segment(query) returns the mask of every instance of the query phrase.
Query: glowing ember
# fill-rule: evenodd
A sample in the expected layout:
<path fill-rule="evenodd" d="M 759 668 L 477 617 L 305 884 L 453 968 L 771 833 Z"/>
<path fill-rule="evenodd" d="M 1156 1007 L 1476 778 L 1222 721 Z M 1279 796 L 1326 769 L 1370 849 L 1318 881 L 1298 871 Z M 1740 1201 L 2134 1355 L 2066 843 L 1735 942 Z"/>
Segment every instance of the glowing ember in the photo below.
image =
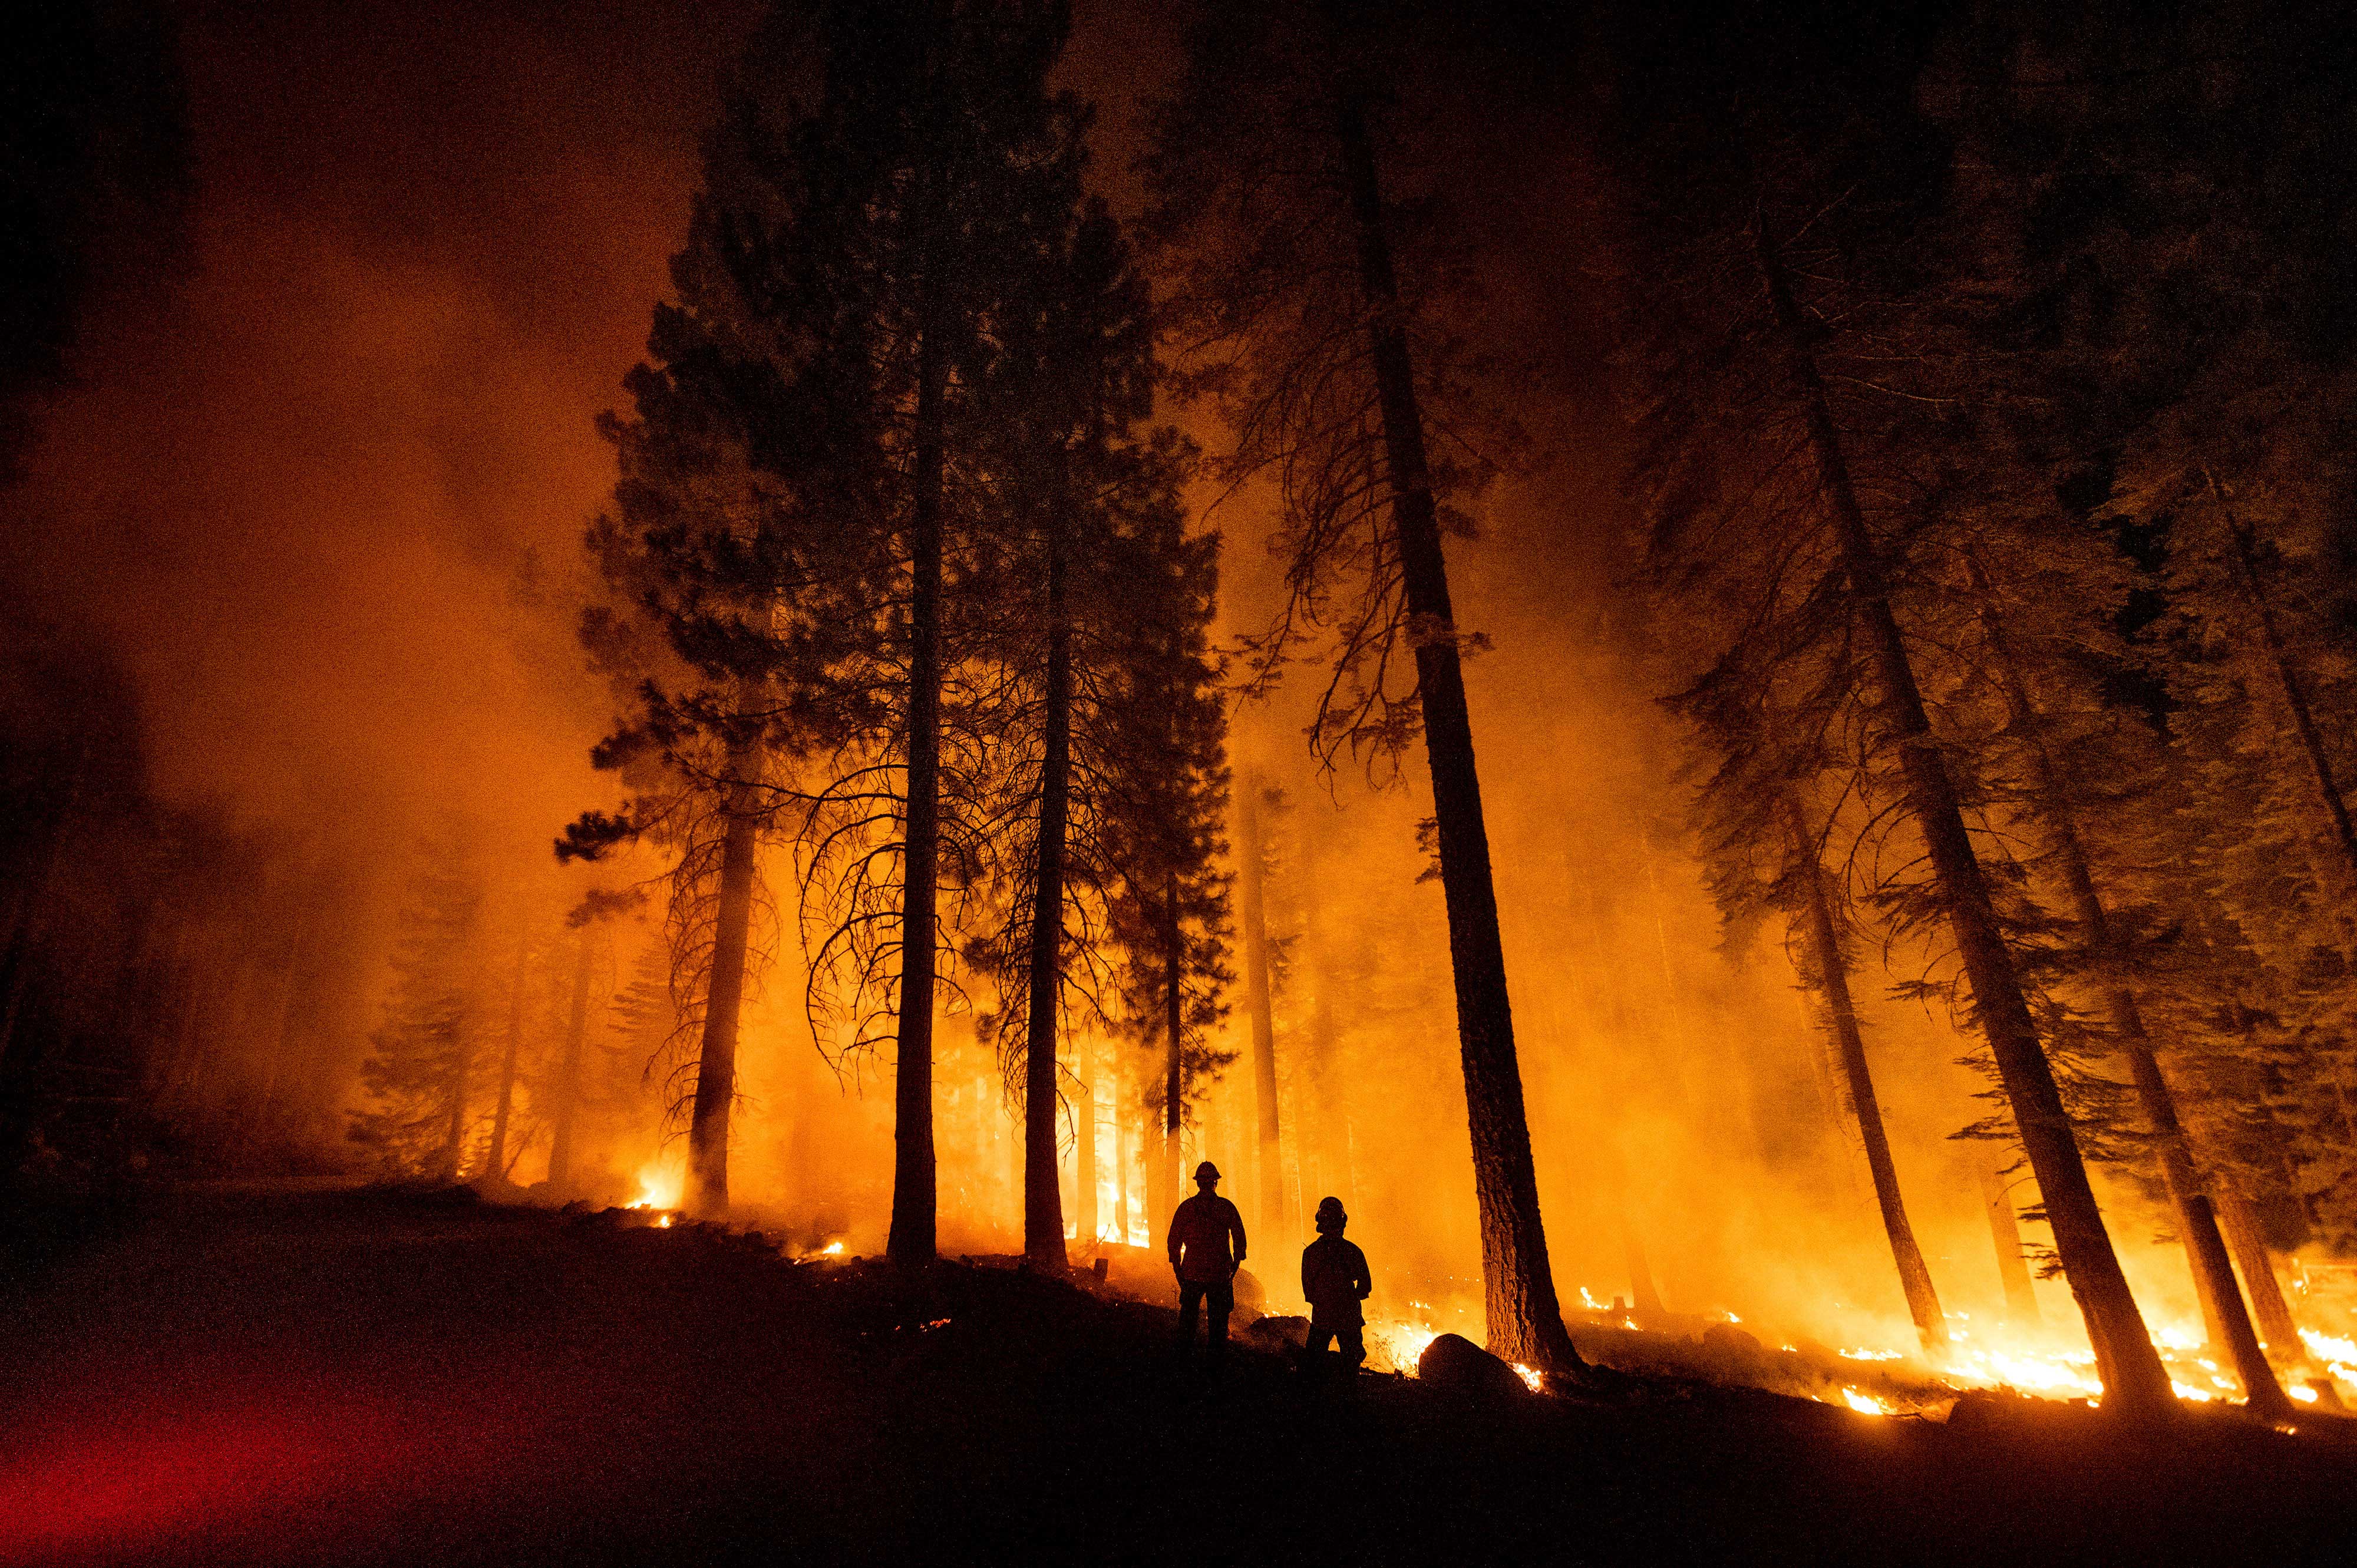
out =
<path fill-rule="evenodd" d="M 1842 1391 L 1843 1400 L 1854 1411 L 1868 1415 L 1884 1416 L 1894 1413 L 1894 1407 L 1880 1398 L 1862 1391 L 1853 1387 L 1845 1386 Z"/>
<path fill-rule="evenodd" d="M 1544 1377 L 1542 1373 L 1525 1365 L 1519 1363 L 1512 1363 L 1512 1369 L 1519 1375 L 1529 1389 L 1534 1393 L 1543 1391 Z"/>
<path fill-rule="evenodd" d="M 2302 1385 L 2294 1384 L 2287 1388 L 2287 1392 L 2295 1400 L 2303 1402 L 2313 1403 L 2318 1402 L 2319 1396 L 2314 1389 Z"/>

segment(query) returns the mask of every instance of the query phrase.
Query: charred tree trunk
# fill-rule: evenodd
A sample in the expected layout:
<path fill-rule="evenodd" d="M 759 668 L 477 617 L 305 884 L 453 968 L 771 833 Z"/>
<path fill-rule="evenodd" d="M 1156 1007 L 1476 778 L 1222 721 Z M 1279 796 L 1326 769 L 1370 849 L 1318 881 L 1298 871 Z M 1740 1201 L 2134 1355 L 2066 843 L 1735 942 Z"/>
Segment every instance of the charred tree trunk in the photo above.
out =
<path fill-rule="evenodd" d="M 529 951 L 529 936 L 521 936 L 511 987 L 510 1016 L 506 1035 L 490 1148 L 484 1176 L 496 1183 L 505 1180 L 508 1167 L 506 1149 L 522 1032 L 523 996 Z"/>
<path fill-rule="evenodd" d="M 2067 1279 L 2085 1321 L 2110 1409 L 2131 1418 L 2172 1412 L 2176 1397 L 2119 1265 L 1967 830 L 1952 779 L 1930 725 L 1905 642 L 1891 606 L 1879 555 L 1867 529 L 1801 315 L 1764 226 L 1755 232 L 1756 261 L 1781 333 L 1787 372 L 1798 394 L 1867 655 L 1880 690 L 1882 716 L 1898 751 L 1909 807 L 1929 850 L 1941 902 L 1957 943 L 1977 1012 L 2040 1187 Z"/>
<path fill-rule="evenodd" d="M 2012 726 L 2028 754 L 2037 811 L 2061 866 L 2085 943 L 2100 966 L 2102 996 L 2119 1047 L 2128 1061 L 2141 1107 L 2151 1127 L 2164 1180 L 2212 1337 L 2229 1352 L 2254 1409 L 2272 1418 L 2287 1417 L 2293 1410 L 2266 1361 L 2234 1277 L 2227 1249 L 2133 991 L 2121 978 L 2126 969 L 2078 831 L 2076 808 L 2045 740 L 2043 726 L 1993 604 L 1989 584 L 1978 563 L 1967 560 L 1972 586 L 1982 601 L 1980 618 Z"/>
<path fill-rule="evenodd" d="M 689 1131 L 684 1203 L 691 1213 L 712 1218 L 725 1213 L 728 1205 L 727 1166 L 731 1113 L 735 1092 L 737 1048 L 744 986 L 759 833 L 754 800 L 747 785 L 733 783 L 727 801 L 713 951 L 698 1056 L 696 1085 Z M 732 758 L 732 774 L 748 766 L 749 756 Z"/>
<path fill-rule="evenodd" d="M 1514 1036 L 1480 785 L 1422 420 L 1389 247 L 1373 154 L 1360 96 L 1346 91 L 1338 104 L 1337 134 L 1358 235 L 1361 283 L 1369 310 L 1370 347 L 1383 425 L 1394 531 L 1415 659 L 1446 904 L 1482 1243 L 1488 1349 L 1504 1359 L 1560 1375 L 1584 1366 L 1565 1328 L 1546 1246 Z"/>
<path fill-rule="evenodd" d="M 1094 1066 L 1084 1048 L 1079 1064 L 1083 1071 L 1075 1091 L 1075 1230 L 1086 1248 L 1094 1248 L 1101 1237 Z"/>
<path fill-rule="evenodd" d="M 1948 1335 L 1934 1284 L 1907 1215 L 1847 978 L 1847 968 L 1817 846 L 1796 800 L 1788 795 L 1783 802 L 1795 866 L 1803 885 L 1803 922 L 1850 1103 L 1862 1143 L 1879 1210 L 1907 1303 L 1925 1351 L 1937 1355 L 1946 1350 Z"/>
<path fill-rule="evenodd" d="M 1165 1067 L 1162 1163 L 1168 1204 L 1174 1208 L 1183 1191 L 1182 1159 L 1185 1083 L 1183 1053 L 1184 974 L 1183 930 L 1179 915 L 1178 877 L 1174 874 L 1167 878 L 1165 893 L 1166 999 L 1165 1030 L 1168 1047 Z"/>
<path fill-rule="evenodd" d="M 1057 1028 L 1061 998 L 1061 947 L 1066 839 L 1070 784 L 1071 632 L 1066 607 L 1066 546 L 1061 509 L 1051 507 L 1047 524 L 1047 653 L 1044 693 L 1044 730 L 1030 948 L 1025 1102 L 1024 1226 L 1026 1255 L 1037 1265 L 1061 1270 L 1067 1265 L 1059 1177 Z"/>
<path fill-rule="evenodd" d="M 2035 1324 L 2041 1320 L 2032 1280 L 2023 1249 L 2017 1213 L 1995 1155 L 1984 1147 L 1978 1168 L 1978 1176 L 1998 1268 L 2007 1300 L 2008 1318 L 2018 1324 Z"/>
<path fill-rule="evenodd" d="M 1288 1231 L 1282 1222 L 1281 1128 L 1274 1045 L 1273 1015 L 1263 881 L 1265 865 L 1259 822 L 1259 776 L 1247 773 L 1240 798 L 1238 859 L 1247 1002 L 1256 1114 L 1260 1225 L 1272 1242 Z"/>
<path fill-rule="evenodd" d="M 1140 1218 L 1150 1248 L 1161 1240 L 1179 1196 L 1174 1187 L 1176 1161 L 1165 1158 L 1168 1144 L 1160 1104 L 1161 1090 L 1157 1080 L 1164 1075 L 1157 1062 L 1149 1075 L 1143 1062 L 1132 1109 L 1136 1118 L 1138 1189 L 1144 1208 Z"/>
<path fill-rule="evenodd" d="M 581 1054 L 586 1036 L 587 1010 L 592 966 L 592 950 L 589 929 L 582 929 L 576 956 L 565 1043 L 555 1085 L 555 1102 L 547 1180 L 552 1187 L 562 1190 L 570 1180 L 574 1131 L 578 1101 Z"/>
<path fill-rule="evenodd" d="M 2217 1210 L 2227 1243 L 2253 1303 L 2257 1328 L 2266 1347 L 2284 1363 L 2300 1369 L 2309 1368 L 2313 1363 L 2285 1299 L 2268 1251 L 2247 1202 L 2230 1182 L 2216 1182 Z"/>
<path fill-rule="evenodd" d="M 935 1259 L 937 1241 L 937 1180 L 932 1119 L 933 1003 L 936 968 L 942 530 L 946 361 L 937 330 L 927 329 L 919 346 L 911 532 L 912 568 L 900 978 L 896 1056 L 895 1186 L 887 1257 L 903 1268 L 928 1265 Z"/>

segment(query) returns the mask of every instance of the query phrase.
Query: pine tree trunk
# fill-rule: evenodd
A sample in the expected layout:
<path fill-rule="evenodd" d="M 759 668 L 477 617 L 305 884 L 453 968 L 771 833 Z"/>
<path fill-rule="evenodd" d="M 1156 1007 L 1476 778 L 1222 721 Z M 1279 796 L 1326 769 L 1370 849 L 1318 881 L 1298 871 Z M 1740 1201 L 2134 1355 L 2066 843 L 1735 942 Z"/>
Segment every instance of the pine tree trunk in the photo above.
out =
<path fill-rule="evenodd" d="M 1093 1250 L 1101 1237 L 1094 1066 L 1084 1048 L 1080 1065 L 1083 1071 L 1075 1094 L 1076 1143 L 1075 1147 L 1075 1230 L 1086 1248 Z"/>
<path fill-rule="evenodd" d="M 523 995 L 529 950 L 528 937 L 520 937 L 511 997 L 511 1011 L 505 1040 L 489 1155 L 484 1176 L 495 1183 L 505 1180 L 507 1168 L 506 1145 L 512 1108 L 513 1088 L 517 1072 L 522 1030 Z"/>
<path fill-rule="evenodd" d="M 1984 1148 L 1977 1171 L 1999 1272 L 2007 1300 L 2008 1318 L 2019 1326 L 2041 1322 L 2033 1283 L 2024 1253 L 2016 1210 L 1995 1157 Z"/>
<path fill-rule="evenodd" d="M 1264 893 L 1265 854 L 1259 820 L 1261 785 L 1257 774 L 1247 773 L 1240 797 L 1238 859 L 1247 1002 L 1257 1128 L 1259 1223 L 1272 1245 L 1284 1234 L 1280 1120 L 1274 1043 L 1273 1015 Z"/>
<path fill-rule="evenodd" d="M 1369 310 L 1370 347 L 1383 424 L 1394 527 L 1431 775 L 1483 1252 L 1487 1348 L 1503 1359 L 1559 1375 L 1584 1366 L 1564 1326 L 1546 1247 L 1513 1030 L 1480 791 L 1421 416 L 1383 220 L 1376 167 L 1360 99 L 1347 91 L 1338 105 L 1337 127 L 1345 177 L 1358 232 L 1361 282 Z"/>
<path fill-rule="evenodd" d="M 2118 1262 L 2009 951 L 1951 779 L 1930 725 L 1907 649 L 1892 610 L 1878 553 L 1866 527 L 1799 311 L 1764 228 L 1756 232 L 1756 260 L 1782 337 L 1786 368 L 1799 397 L 1868 661 L 1880 689 L 1882 717 L 1897 747 L 1909 805 L 1930 854 L 1938 893 L 1960 952 L 1980 1020 L 2038 1182 L 2068 1283 L 2083 1316 L 2110 1410 L 2132 1418 L 2172 1412 L 2176 1398 Z"/>
<path fill-rule="evenodd" d="M 2100 990 L 2115 1038 L 2128 1062 L 2142 1110 L 2151 1127 L 2164 1180 L 2212 1342 L 2228 1350 L 2254 1410 L 2272 1419 L 2287 1418 L 2293 1411 L 2261 1348 L 2175 1104 L 2132 990 L 2121 978 L 2126 969 L 2079 834 L 2075 806 L 2044 738 L 2043 723 L 2016 661 L 1992 599 L 1989 583 L 1976 561 L 1967 561 L 1972 586 L 1982 601 L 1980 617 L 2011 725 L 2029 756 L 2037 811 L 2061 866 L 2083 939 L 2101 967 Z"/>
<path fill-rule="evenodd" d="M 1176 1160 L 1165 1158 L 1168 1143 L 1156 1101 L 1159 1098 L 1159 1089 L 1149 1096 L 1144 1063 L 1131 1112 L 1136 1119 L 1136 1172 L 1143 1209 L 1139 1219 L 1146 1234 L 1146 1245 L 1151 1248 L 1161 1242 L 1178 1197 L 1175 1187 Z M 1157 1063 L 1152 1076 L 1162 1077 L 1161 1066 Z"/>
<path fill-rule="evenodd" d="M 2218 1214 L 2230 1249 L 2248 1290 L 2263 1340 L 2277 1359 L 2301 1369 L 2313 1364 L 2284 1296 L 2269 1254 L 2248 1204 L 2232 1184 L 2222 1180 L 2215 1184 Z"/>
<path fill-rule="evenodd" d="M 939 807 L 939 711 L 942 678 L 941 637 L 945 364 L 937 332 L 927 330 L 920 342 L 911 532 L 912 571 L 900 977 L 896 1057 L 895 1185 L 887 1257 L 904 1268 L 931 1264 L 937 1248 L 937 1176 L 932 1121 L 933 1001 L 936 965 Z"/>
<path fill-rule="evenodd" d="M 727 1170 L 731 1112 L 735 1095 L 736 1058 L 748 942 L 751 898 L 759 834 L 748 789 L 737 785 L 728 798 L 712 958 L 698 1057 L 696 1085 L 689 1131 L 684 1203 L 690 1212 L 703 1217 L 720 1217 L 728 1207 Z M 732 773 L 748 765 L 749 757 L 732 757 Z"/>
<path fill-rule="evenodd" d="M 579 1094 L 581 1055 L 586 1036 L 587 1007 L 592 968 L 592 950 L 589 929 L 585 926 L 580 935 L 569 1009 L 565 1039 L 555 1086 L 555 1102 L 547 1180 L 552 1187 L 562 1192 L 570 1181 L 574 1133 Z"/>
<path fill-rule="evenodd" d="M 1130 1245 L 1136 1176 L 1135 1165 L 1130 1143 L 1129 1108 L 1129 1073 L 1124 1069 L 1118 1045 L 1114 1046 L 1106 1081 L 1111 1111 L 1114 1224 L 1118 1245 Z"/>
<path fill-rule="evenodd" d="M 1185 1187 L 1182 1179 L 1182 1140 L 1185 1087 L 1183 1054 L 1184 972 L 1183 932 L 1179 917 L 1178 880 L 1174 874 L 1167 879 L 1164 908 L 1166 972 L 1166 1053 L 1162 1159 L 1167 1203 L 1174 1208 Z"/>
<path fill-rule="evenodd" d="M 1071 632 L 1066 611 L 1066 548 L 1061 509 L 1051 507 L 1047 527 L 1047 658 L 1043 697 L 1044 730 L 1029 962 L 1025 1111 L 1024 1224 L 1026 1255 L 1034 1264 L 1061 1271 L 1067 1264 L 1059 1181 L 1057 1030 L 1061 997 L 1061 938 L 1070 779 Z"/>
<path fill-rule="evenodd" d="M 1797 800 L 1787 795 L 1783 802 L 1795 865 L 1800 873 L 1805 902 L 1802 916 L 1809 947 L 1882 1219 L 1907 1303 L 1925 1351 L 1936 1355 L 1945 1352 L 1949 1338 L 1934 1284 L 1908 1218 L 1848 983 L 1846 960 L 1842 950 L 1818 851 Z"/>

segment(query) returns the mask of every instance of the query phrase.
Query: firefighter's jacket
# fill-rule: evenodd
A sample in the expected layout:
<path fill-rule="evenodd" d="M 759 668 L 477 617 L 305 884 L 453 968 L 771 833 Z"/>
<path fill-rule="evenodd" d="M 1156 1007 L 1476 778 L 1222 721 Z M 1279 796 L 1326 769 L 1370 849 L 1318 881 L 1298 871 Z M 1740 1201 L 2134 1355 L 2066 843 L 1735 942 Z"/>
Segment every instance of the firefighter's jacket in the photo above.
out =
<path fill-rule="evenodd" d="M 1230 1280 L 1245 1256 L 1245 1233 L 1239 1211 L 1232 1202 L 1215 1194 L 1199 1193 L 1181 1202 L 1173 1218 L 1168 1239 L 1168 1253 L 1180 1281 L 1200 1283 L 1222 1283 Z"/>
<path fill-rule="evenodd" d="M 1363 1321 L 1360 1303 L 1371 1293 L 1372 1280 L 1363 1251 L 1340 1235 L 1323 1235 L 1305 1249 L 1302 1260 L 1302 1292 L 1313 1309 L 1313 1320 L 1318 1326 L 1358 1325 Z"/>

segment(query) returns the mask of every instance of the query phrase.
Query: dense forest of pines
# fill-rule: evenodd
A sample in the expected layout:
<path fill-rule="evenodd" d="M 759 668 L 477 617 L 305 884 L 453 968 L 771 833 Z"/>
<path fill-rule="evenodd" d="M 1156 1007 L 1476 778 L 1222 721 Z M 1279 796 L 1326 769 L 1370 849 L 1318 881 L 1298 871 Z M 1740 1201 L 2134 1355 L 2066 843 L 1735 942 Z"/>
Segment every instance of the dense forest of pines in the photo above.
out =
<path fill-rule="evenodd" d="M 1391 1261 L 1431 1296 L 1462 1292 L 1495 1354 L 1570 1384 L 1591 1376 L 1566 1257 L 1609 1258 L 1631 1326 L 1671 1316 L 1646 1238 L 1674 1230 L 1643 1150 L 1664 1121 L 1698 1150 L 1740 1115 L 1767 1153 L 1821 1134 L 1844 1165 L 1835 1201 L 1888 1239 L 1876 1288 L 1934 1365 L 1958 1352 L 1955 1270 L 1997 1275 L 2017 1328 L 2037 1315 L 2034 1273 L 2068 1287 L 2107 1408 L 2154 1416 L 2181 1397 L 2128 1255 L 2159 1234 L 2242 1397 L 2272 1420 L 2335 1393 L 2283 1259 L 2357 1260 L 2357 414 L 2356 63 L 2346 27 L 2298 5 L 2051 7 L 1983 0 L 1872 16 L 1653 7 L 1540 24 L 1515 7 L 1196 3 L 1163 79 L 1110 137 L 1071 81 L 1067 5 L 781 0 L 727 75 L 666 296 L 602 433 L 619 477 L 574 577 L 577 671 L 615 716 L 593 759 L 613 787 L 524 853 L 455 805 L 425 831 L 277 826 L 150 785 L 139 692 L 95 633 L 19 622 L 0 670 L 0 1165 L 27 1213 L 154 1173 L 366 1178 L 742 1217 L 796 1154 L 780 1095 L 857 1099 L 825 1125 L 889 1142 L 888 1183 L 838 1190 L 810 1236 L 867 1236 L 908 1269 L 985 1239 L 1047 1272 L 1160 1236 L 1198 1158 L 1213 1157 L 1269 1259 L 1305 1239 L 1319 1197 L 1423 1217 Z M 64 199 L 85 166 L 63 156 L 0 170 L 55 285 L 10 318 L 0 464 L 30 443 L 121 213 Z M 1548 690 L 1483 683 L 1496 584 L 1570 563 L 1577 595 L 1505 619 L 1602 654 L 1627 692 L 1625 779 L 1584 765 Z M 172 210 L 171 91 L 124 109 L 159 150 L 107 188 Z M 1926 1207 L 1987 1219 L 1969 1266 L 1927 1239 Z M 1678 878 L 1706 887 L 1717 929 L 1676 931 Z M 1921 1135 L 1942 1053 L 1971 1076 Z M 1447 1144 L 1398 1149 L 1393 1130 L 1447 1124 Z"/>

